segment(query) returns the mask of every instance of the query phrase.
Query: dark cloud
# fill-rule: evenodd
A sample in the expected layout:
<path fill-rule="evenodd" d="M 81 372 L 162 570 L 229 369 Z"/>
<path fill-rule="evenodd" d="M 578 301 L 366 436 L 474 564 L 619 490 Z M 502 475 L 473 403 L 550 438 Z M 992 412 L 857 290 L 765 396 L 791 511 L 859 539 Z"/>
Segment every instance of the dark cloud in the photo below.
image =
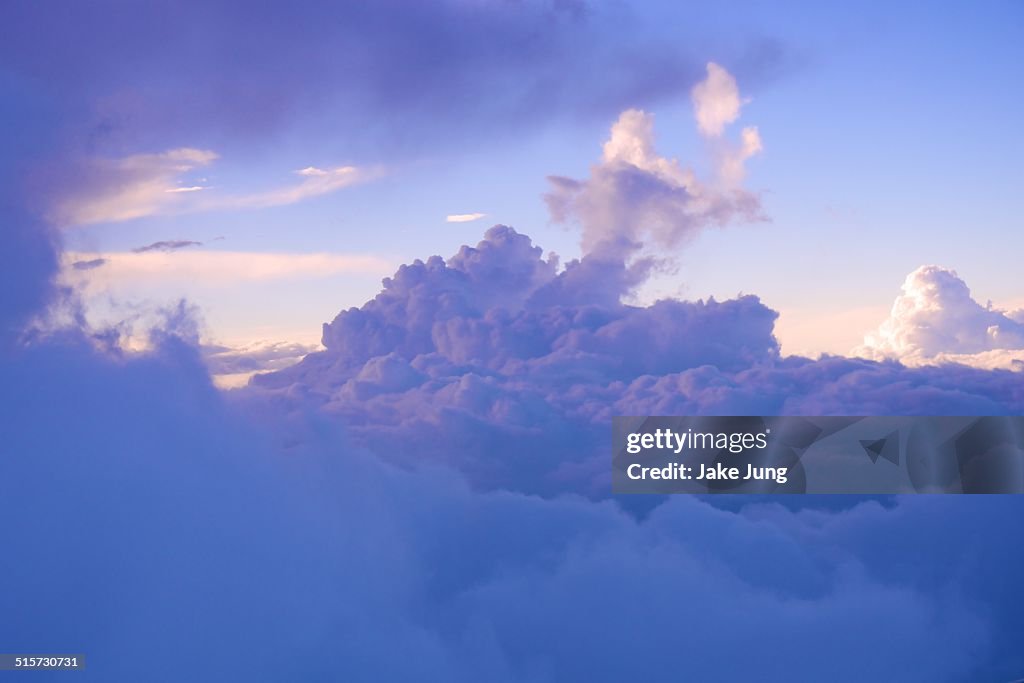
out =
<path fill-rule="evenodd" d="M 71 267 L 76 270 L 91 270 L 102 266 L 108 261 L 103 258 L 97 258 L 95 259 L 77 261 L 71 264 Z"/>
<path fill-rule="evenodd" d="M 169 252 L 192 246 L 202 246 L 203 242 L 188 240 L 170 240 L 166 241 L 158 241 L 145 246 L 132 249 L 132 253 L 143 253 L 153 251 Z"/>
<path fill-rule="evenodd" d="M 366 143 L 408 149 L 428 140 L 470 139 L 472 133 L 498 134 L 559 117 L 607 117 L 626 107 L 680 95 L 699 76 L 703 66 L 685 49 L 687 25 L 671 35 L 653 18 L 620 5 L 538 0 L 507 2 L 314 2 L 288 7 L 223 0 L 130 6 L 107 0 L 54 13 L 34 2 L 6 3 L 3 13 L 6 36 L 0 43 L 0 57 L 30 83 L 64 100 L 87 144 L 119 154 L 153 146 L 153 134 L 180 144 L 212 144 L 241 135 L 263 134 L 290 121 L 331 119 L 331 129 L 357 127 Z M 331 136 L 328 146 L 353 145 L 355 136 Z"/>

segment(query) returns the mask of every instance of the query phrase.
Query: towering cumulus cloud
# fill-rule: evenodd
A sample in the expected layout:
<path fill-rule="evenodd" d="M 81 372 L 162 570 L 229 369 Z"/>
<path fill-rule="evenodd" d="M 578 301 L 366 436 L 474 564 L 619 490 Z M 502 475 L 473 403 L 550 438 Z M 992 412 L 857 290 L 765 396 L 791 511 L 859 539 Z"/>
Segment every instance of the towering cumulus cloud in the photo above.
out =
<path fill-rule="evenodd" d="M 876 358 L 896 358 L 913 365 L 955 362 L 987 367 L 1024 368 L 1024 310 L 1005 312 L 988 305 L 983 306 L 974 300 L 966 284 L 955 272 L 935 266 L 923 266 L 908 275 L 887 319 L 874 332 L 867 335 L 863 346 L 854 351 L 860 354 Z"/>
<path fill-rule="evenodd" d="M 716 158 L 716 178 L 701 180 L 692 169 L 683 167 L 678 160 L 661 157 L 654 148 L 654 115 L 634 109 L 624 111 L 612 127 L 600 161 L 592 167 L 590 179 L 579 180 L 558 176 L 550 176 L 551 189 L 545 197 L 553 219 L 559 222 L 578 221 L 583 230 L 583 247 L 585 252 L 633 250 L 645 242 L 673 247 L 708 226 L 723 226 L 735 222 L 765 220 L 759 196 L 741 187 L 746 160 L 761 151 L 762 143 L 756 127 L 744 128 L 739 145 L 720 139 L 725 127 L 739 116 L 741 104 L 735 80 L 721 67 L 711 62 L 706 79 L 694 87 L 693 96 L 698 130 L 714 143 Z"/>
<path fill-rule="evenodd" d="M 642 280 L 643 270 L 598 251 L 558 268 L 529 238 L 505 226 L 494 226 L 475 248 L 465 247 L 447 261 L 437 256 L 401 267 L 371 302 L 342 312 L 323 330 L 324 351 L 309 355 L 296 366 L 258 378 L 246 401 L 265 398 L 316 410 L 345 424 L 353 440 L 386 458 L 403 463 L 450 463 L 483 488 L 510 488 L 549 495 L 570 490 L 602 498 L 608 491 L 607 439 L 611 415 L 660 414 L 767 414 L 1010 413 L 1024 409 L 1019 375 L 957 367 L 912 370 L 898 364 L 837 357 L 818 360 L 781 356 L 772 331 L 777 314 L 751 295 L 728 301 L 659 301 L 647 307 L 624 305 L 620 299 Z"/>

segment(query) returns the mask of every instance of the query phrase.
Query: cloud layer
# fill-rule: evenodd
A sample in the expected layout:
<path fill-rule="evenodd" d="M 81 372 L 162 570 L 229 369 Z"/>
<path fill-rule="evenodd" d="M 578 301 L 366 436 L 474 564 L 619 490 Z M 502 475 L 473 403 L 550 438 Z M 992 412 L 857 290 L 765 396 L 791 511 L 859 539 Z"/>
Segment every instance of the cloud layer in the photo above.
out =
<path fill-rule="evenodd" d="M 19 482 L 0 495 L 0 514 L 19 523 L 2 525 L 0 637 L 12 650 L 66 651 L 70 642 L 90 656 L 83 680 L 283 680 L 341 676 L 348 680 L 530 681 L 658 679 L 685 663 L 686 674 L 710 682 L 746 678 L 854 681 L 888 678 L 896 670 L 904 681 L 1004 680 L 1021 671 L 1018 567 L 1024 556 L 1014 537 L 1022 502 L 1014 497 L 919 497 L 888 503 L 866 502 L 838 511 L 790 511 L 776 504 L 750 504 L 735 513 L 689 497 L 673 497 L 639 520 L 610 502 L 595 504 L 573 496 L 549 500 L 509 492 L 475 493 L 458 474 L 434 467 L 402 473 L 348 444 L 344 434 L 304 409 L 259 401 L 226 403 L 209 383 L 198 352 L 171 329 L 156 330 L 151 353 L 121 357 L 69 333 L 0 358 L 0 392 L 9 411 L 0 481 Z M 451 449 L 475 449 L 471 423 L 463 441 L 446 441 Z M 517 467 L 529 467 L 530 439 L 522 439 Z M 422 432 L 415 443 L 421 448 L 432 436 Z"/>

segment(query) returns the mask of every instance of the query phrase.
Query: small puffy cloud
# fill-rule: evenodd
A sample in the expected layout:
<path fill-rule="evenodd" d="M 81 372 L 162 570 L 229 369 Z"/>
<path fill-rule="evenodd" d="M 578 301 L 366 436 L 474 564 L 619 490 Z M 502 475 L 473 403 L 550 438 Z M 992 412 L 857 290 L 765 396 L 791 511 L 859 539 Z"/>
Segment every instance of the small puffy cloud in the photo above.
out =
<path fill-rule="evenodd" d="M 705 79 L 694 86 L 691 92 L 694 113 L 700 133 L 710 138 L 721 136 L 726 126 L 739 118 L 741 108 L 744 102 L 741 98 L 736 80 L 727 70 L 715 63 L 709 62 L 707 66 L 707 75 Z"/>
<path fill-rule="evenodd" d="M 470 222 L 478 220 L 485 217 L 486 213 L 470 213 L 466 214 L 451 214 L 446 216 L 446 221 L 448 222 L 457 223 Z"/>
<path fill-rule="evenodd" d="M 1024 311 L 1005 312 L 989 305 L 983 306 L 974 300 L 966 283 L 953 271 L 932 265 L 920 267 L 908 275 L 887 319 L 873 332 L 867 335 L 862 346 L 853 351 L 858 354 L 873 358 L 894 358 L 910 364 L 955 362 L 984 367 L 1019 367 L 1024 361 Z"/>

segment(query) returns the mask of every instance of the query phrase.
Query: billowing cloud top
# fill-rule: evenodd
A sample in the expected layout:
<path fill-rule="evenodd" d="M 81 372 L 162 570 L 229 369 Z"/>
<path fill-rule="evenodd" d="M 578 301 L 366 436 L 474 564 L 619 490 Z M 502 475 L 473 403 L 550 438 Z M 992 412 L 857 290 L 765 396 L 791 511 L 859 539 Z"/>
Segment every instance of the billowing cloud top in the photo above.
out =
<path fill-rule="evenodd" d="M 1024 365 L 1024 311 L 1004 312 L 987 305 L 983 306 L 974 300 L 965 282 L 954 271 L 931 265 L 920 267 L 908 275 L 888 317 L 876 331 L 866 336 L 864 344 L 856 353 L 875 358 L 896 358 L 911 364 L 946 362 L 962 362 L 984 366 L 1005 366 Z"/>
<path fill-rule="evenodd" d="M 745 172 L 745 162 L 763 149 L 757 127 L 744 128 L 739 144 L 715 139 L 715 177 L 709 180 L 699 179 L 692 169 L 683 167 L 677 160 L 659 156 L 654 147 L 654 115 L 631 108 L 622 113 L 612 127 L 600 161 L 592 167 L 589 179 L 577 180 L 560 176 L 550 176 L 551 188 L 545 198 L 553 220 L 557 222 L 577 221 L 583 229 L 582 242 L 584 251 L 635 249 L 644 243 L 672 246 L 692 237 L 706 227 L 765 220 L 759 196 L 741 187 Z M 693 92 L 698 128 L 702 135 L 719 138 L 726 124 L 738 118 L 740 103 L 735 81 L 727 71 L 715 64 L 709 64 L 708 78 L 696 86 Z"/>
<path fill-rule="evenodd" d="M 642 266 L 625 264 L 626 254 L 592 253 L 559 269 L 529 238 L 505 226 L 494 226 L 476 247 L 464 247 L 447 261 L 437 256 L 401 267 L 371 302 L 343 311 L 322 330 L 324 350 L 287 369 L 255 378 L 252 392 L 329 415 L 348 426 L 353 439 L 387 458 L 406 463 L 453 462 L 477 485 L 552 494 L 571 490 L 600 497 L 608 492 L 607 431 L 612 415 L 675 414 L 812 414 L 965 413 L 1002 414 L 1024 409 L 1024 393 L 1014 373 L 986 373 L 962 367 L 911 370 L 898 364 L 843 358 L 782 358 L 772 331 L 777 314 L 751 295 L 728 301 L 661 301 L 646 307 L 624 305 L 620 299 L 646 277 Z"/>

